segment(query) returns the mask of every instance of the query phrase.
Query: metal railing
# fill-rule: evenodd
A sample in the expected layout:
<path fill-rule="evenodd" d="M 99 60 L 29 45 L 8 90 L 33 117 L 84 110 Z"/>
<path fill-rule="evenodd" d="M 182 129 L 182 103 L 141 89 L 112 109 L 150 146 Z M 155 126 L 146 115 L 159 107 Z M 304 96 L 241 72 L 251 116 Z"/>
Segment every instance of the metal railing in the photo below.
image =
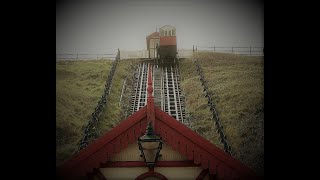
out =
<path fill-rule="evenodd" d="M 104 109 L 107 104 L 108 97 L 110 93 L 111 90 L 113 77 L 115 73 L 118 62 L 120 59 L 120 53 L 119 49 L 115 59 L 116 60 L 112 63 L 112 67 L 109 74 L 107 79 L 106 82 L 103 93 L 97 105 L 94 110 L 94 112 L 90 115 L 92 115 L 88 123 L 85 128 L 84 132 L 83 137 L 80 142 L 79 149 L 78 147 L 78 152 L 82 149 L 86 147 L 90 142 L 91 141 L 96 138 L 95 135 L 95 126 L 96 126 L 100 116 Z"/>
<path fill-rule="evenodd" d="M 229 47 L 225 46 L 212 46 L 208 47 L 202 46 L 195 46 L 194 44 L 193 48 L 193 52 L 214 52 L 229 53 L 247 55 L 257 55 L 264 56 L 264 47 L 248 46 L 233 46 Z"/>
<path fill-rule="evenodd" d="M 61 60 L 84 60 L 101 59 L 108 59 L 115 60 L 117 56 L 117 53 L 108 53 L 104 54 L 56 54 L 56 59 Z"/>
<path fill-rule="evenodd" d="M 224 151 L 232 155 L 231 148 L 227 140 L 222 123 L 220 120 L 219 114 L 218 114 L 216 106 L 212 97 L 213 92 L 209 90 L 207 81 L 205 79 L 204 74 L 202 68 L 198 62 L 198 60 L 194 58 L 193 63 L 195 64 L 196 68 L 196 70 L 200 78 L 200 81 L 203 87 L 203 90 L 205 94 L 205 97 L 209 98 L 208 99 L 208 105 L 210 108 L 211 113 L 212 111 L 212 117 L 215 121 L 216 130 L 220 136 L 220 140 L 222 144 L 223 142 L 224 147 Z"/>

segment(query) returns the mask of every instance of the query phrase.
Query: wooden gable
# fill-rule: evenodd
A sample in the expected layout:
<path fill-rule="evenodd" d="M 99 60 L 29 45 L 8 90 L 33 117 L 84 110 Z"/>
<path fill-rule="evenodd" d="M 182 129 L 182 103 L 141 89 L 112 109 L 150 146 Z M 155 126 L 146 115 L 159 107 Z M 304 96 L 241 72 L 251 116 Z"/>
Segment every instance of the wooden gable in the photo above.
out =
<path fill-rule="evenodd" d="M 159 38 L 159 32 L 153 32 L 153 33 L 147 36 L 146 39 L 155 38 L 157 38 L 155 39 Z"/>

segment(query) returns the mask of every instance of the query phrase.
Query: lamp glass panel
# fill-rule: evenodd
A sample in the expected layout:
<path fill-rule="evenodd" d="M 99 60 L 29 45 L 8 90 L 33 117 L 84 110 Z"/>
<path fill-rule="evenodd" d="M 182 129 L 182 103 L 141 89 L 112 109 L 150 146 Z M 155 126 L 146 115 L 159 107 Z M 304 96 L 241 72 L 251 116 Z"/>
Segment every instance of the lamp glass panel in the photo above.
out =
<path fill-rule="evenodd" d="M 153 149 L 157 149 L 159 145 L 160 142 L 142 142 L 141 144 L 142 148 L 148 150 Z"/>
<path fill-rule="evenodd" d="M 156 157 L 157 153 L 157 149 L 150 149 L 152 150 L 148 149 L 149 150 L 145 149 L 144 152 L 145 158 L 147 163 L 148 162 L 155 162 Z"/>

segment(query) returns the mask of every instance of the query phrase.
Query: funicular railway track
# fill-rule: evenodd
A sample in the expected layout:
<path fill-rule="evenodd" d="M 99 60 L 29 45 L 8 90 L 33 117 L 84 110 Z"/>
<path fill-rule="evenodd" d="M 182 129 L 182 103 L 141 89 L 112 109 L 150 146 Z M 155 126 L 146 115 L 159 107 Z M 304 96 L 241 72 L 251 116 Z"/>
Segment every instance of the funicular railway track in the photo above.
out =
<path fill-rule="evenodd" d="M 133 93 L 131 97 L 131 106 L 130 113 L 132 114 L 137 111 L 141 108 L 146 105 L 147 99 L 147 92 L 146 87 L 148 79 L 148 68 L 152 68 L 153 78 L 153 94 L 156 107 L 157 106 L 180 122 L 188 126 L 189 126 L 189 122 L 185 119 L 185 107 L 183 95 L 181 94 L 180 83 L 180 78 L 178 69 L 176 65 L 159 66 L 159 65 L 144 62 L 139 64 L 136 70 L 135 77 L 135 81 Z"/>

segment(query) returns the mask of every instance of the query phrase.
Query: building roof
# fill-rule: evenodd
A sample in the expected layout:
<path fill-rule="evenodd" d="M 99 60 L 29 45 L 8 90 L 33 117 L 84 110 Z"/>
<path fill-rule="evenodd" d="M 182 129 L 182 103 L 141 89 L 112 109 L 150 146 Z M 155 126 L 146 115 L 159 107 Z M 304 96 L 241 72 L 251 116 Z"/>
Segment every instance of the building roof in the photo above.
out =
<path fill-rule="evenodd" d="M 167 27 L 175 29 L 177 29 L 173 26 L 169 25 L 165 25 L 160 28 L 161 29 Z"/>
<path fill-rule="evenodd" d="M 160 39 L 160 46 L 165 46 L 176 45 L 176 36 L 161 36 Z"/>
<path fill-rule="evenodd" d="M 203 169 L 208 169 L 211 174 L 216 174 L 218 178 L 233 179 L 257 179 L 257 177 L 253 172 L 253 171 L 234 158 L 205 139 L 154 105 L 154 100 L 152 96 L 153 89 L 152 87 L 151 68 L 149 68 L 148 89 L 147 88 L 148 94 L 147 105 L 123 121 L 110 131 L 105 134 L 83 149 L 77 154 L 66 161 L 62 166 L 58 167 L 58 176 L 73 178 L 84 176 L 88 173 L 92 173 L 95 168 L 99 168 L 101 164 L 107 161 L 117 153 L 126 148 L 130 143 L 137 143 L 138 138 L 144 134 L 148 121 L 151 121 L 154 128 L 154 131 L 162 137 L 164 142 L 196 164 L 200 164 Z"/>
<path fill-rule="evenodd" d="M 154 38 L 159 38 L 159 32 L 154 32 L 146 37 L 147 39 Z"/>

